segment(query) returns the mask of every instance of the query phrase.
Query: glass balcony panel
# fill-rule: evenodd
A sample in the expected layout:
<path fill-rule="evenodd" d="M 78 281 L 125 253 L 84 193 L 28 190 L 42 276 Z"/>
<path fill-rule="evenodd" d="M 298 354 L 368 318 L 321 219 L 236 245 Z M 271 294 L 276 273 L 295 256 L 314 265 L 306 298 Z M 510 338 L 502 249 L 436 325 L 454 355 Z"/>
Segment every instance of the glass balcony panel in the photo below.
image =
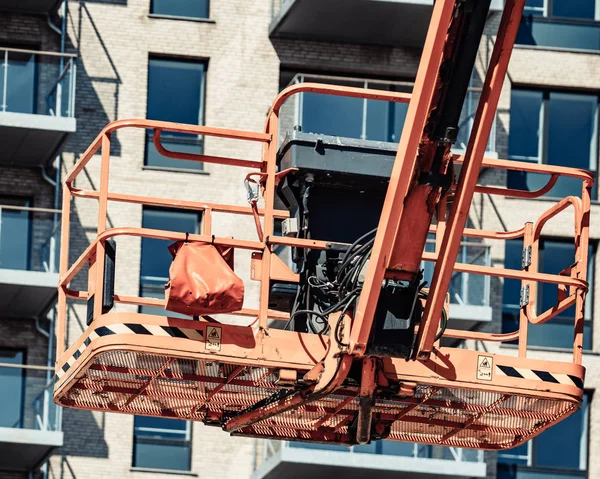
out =
<path fill-rule="evenodd" d="M 0 427 L 8 428 L 29 429 L 47 431 L 60 431 L 60 413 L 57 406 L 52 399 L 52 385 L 46 368 L 40 367 L 22 367 L 23 359 L 16 356 L 11 360 L 5 350 L 0 352 L 0 390 L 4 392 L 0 396 Z"/>
<path fill-rule="evenodd" d="M 596 51 L 600 50 L 600 23 L 595 22 L 585 23 L 567 20 L 551 19 L 541 18 L 537 16 L 527 16 L 523 18 L 516 40 L 516 44 L 556 48 L 575 49 Z"/>
<path fill-rule="evenodd" d="M 26 271 L 53 272 L 58 272 L 59 251 L 60 223 L 54 224 L 53 210 L 28 207 L 29 201 L 16 198 L 0 197 L 0 269 L 6 269 Z"/>
<path fill-rule="evenodd" d="M 489 285 L 490 278 L 484 275 L 454 272 L 451 279 L 449 290 L 451 303 L 455 304 L 477 306 L 489 306 L 489 296 L 490 292 Z M 457 262 L 468 264 L 484 266 L 490 266 L 491 262 L 489 245 L 464 242 L 461 246 L 457 259 Z M 424 262 L 424 280 L 430 284 L 433 276 L 434 263 L 430 262 Z M 425 252 L 434 252 L 436 248 L 432 238 L 426 245 Z"/>
<path fill-rule="evenodd" d="M 75 84 L 75 65 L 72 58 L 46 54 L 40 51 L 17 49 L 6 49 L 0 48 L 0 62 L 7 75 L 0 75 L 0 111 L 68 117 L 74 117 L 73 107 Z"/>

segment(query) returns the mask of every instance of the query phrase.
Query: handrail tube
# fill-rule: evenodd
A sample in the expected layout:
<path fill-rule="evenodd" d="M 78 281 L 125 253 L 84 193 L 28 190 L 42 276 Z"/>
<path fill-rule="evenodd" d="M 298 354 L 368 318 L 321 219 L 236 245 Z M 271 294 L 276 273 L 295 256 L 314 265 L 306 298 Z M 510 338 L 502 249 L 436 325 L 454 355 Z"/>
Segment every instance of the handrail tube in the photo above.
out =
<path fill-rule="evenodd" d="M 531 256 L 533 269 L 537 270 L 537 262 L 539 247 L 539 242 L 542 230 L 548 221 L 556 216 L 570 206 L 574 207 L 574 221 L 576 252 L 576 264 L 581 261 L 579 249 L 577 245 L 581 230 L 582 212 L 582 203 L 580 198 L 569 196 L 557 203 L 547 210 L 539 217 L 534 226 L 533 233 L 532 252 Z M 534 281 L 529 284 L 530 290 L 530 296 L 534 299 L 526 305 L 525 311 L 529 322 L 533 324 L 542 324 L 567 309 L 573 303 L 567 304 L 569 298 L 565 299 L 539 315 L 536 314 L 534 307 L 536 303 L 535 299 L 537 294 L 537 285 Z M 575 278 L 578 273 L 578 264 L 571 270 L 571 277 Z"/>
<path fill-rule="evenodd" d="M 159 154 L 163 155 L 164 157 L 187 161 L 192 161 L 225 165 L 261 169 L 263 161 L 253 161 L 240 159 L 189 153 L 177 152 L 168 150 L 161 144 L 160 135 L 162 130 L 158 129 L 154 129 L 153 141 L 154 145 Z"/>
<path fill-rule="evenodd" d="M 243 206 L 191 201 L 166 198 L 159 198 L 136 195 L 130 195 L 118 193 L 108 193 L 108 200 L 110 201 L 157 206 L 166 208 L 189 209 L 200 211 L 204 211 L 210 209 L 214 212 L 225 213 L 248 215 L 253 215 L 252 208 Z M 72 192 L 73 196 L 89 199 L 98 199 L 99 195 L 98 190 L 86 190 L 74 189 Z M 275 210 L 275 217 L 283 219 L 289 218 L 289 211 L 285 210 Z M 258 214 L 264 216 L 264 209 L 259 207 Z"/>
<path fill-rule="evenodd" d="M 0 51 L 18 53 L 29 53 L 42 56 L 50 56 L 63 57 L 78 58 L 78 54 L 56 52 L 54 51 L 47 51 L 35 50 L 16 48 L 12 48 L 0 47 Z"/>
<path fill-rule="evenodd" d="M 186 240 L 206 243 L 210 243 L 256 251 L 261 251 L 265 248 L 262 243 L 248 240 L 239 240 L 232 238 L 222 238 L 200 234 L 190 234 L 161 230 L 131 227 L 120 227 L 118 228 L 110 228 L 97 235 L 94 239 L 77 260 L 73 263 L 64 276 L 59 279 L 59 286 L 65 288 L 92 256 L 98 243 L 112 237 L 121 236 L 148 237 L 147 238 L 177 241 L 184 241 Z"/>
<path fill-rule="evenodd" d="M 506 240 L 522 238 L 524 234 L 524 227 L 517 230 L 507 231 L 498 231 L 480 230 L 469 228 L 465 228 L 463 231 L 463 236 L 475 238 L 489 239 L 500 240 Z M 436 224 L 429 227 L 429 233 L 436 233 L 438 228 Z"/>
<path fill-rule="evenodd" d="M 131 119 L 123 119 L 114 121 L 105 126 L 97 136 L 90 146 L 71 169 L 65 179 L 67 187 L 71 188 L 71 184 L 77 176 L 91 159 L 93 154 L 100 148 L 102 137 L 113 132 L 123 128 L 128 127 L 175 132 L 210 136 L 214 137 L 234 139 L 245 141 L 263 142 L 269 142 L 271 139 L 271 135 L 264 133 L 251 132 L 198 125 L 189 125 L 153 120 Z"/>
<path fill-rule="evenodd" d="M 489 266 L 474 265 L 466 263 L 455 263 L 455 268 L 452 270 L 456 272 L 479 274 L 484 275 L 495 276 L 512 279 L 525 279 L 538 282 L 577 287 L 582 288 L 587 292 L 589 286 L 587 282 L 581 279 L 552 274 L 542 273 L 529 273 L 519 270 L 500 268 Z M 426 261 L 434 262 L 438 259 L 436 253 L 424 253 L 422 259 Z"/>
<path fill-rule="evenodd" d="M 489 168 L 510 170 L 544 174 L 548 175 L 555 174 L 562 176 L 577 178 L 588 182 L 590 187 L 593 186 L 595 178 L 593 173 L 584 169 L 551 165 L 544 165 L 504 159 L 484 158 L 482 164 L 482 168 Z M 464 155 L 453 155 L 454 162 L 460 164 L 464 162 Z"/>
<path fill-rule="evenodd" d="M 557 174 L 552 174 L 547 184 L 543 187 L 537 190 L 531 191 L 519 190 L 515 189 L 486 186 L 481 186 L 479 185 L 475 187 L 475 193 L 488 194 L 498 196 L 510 197 L 526 199 L 532 199 L 541 197 L 551 191 L 558 181 L 559 175 Z"/>

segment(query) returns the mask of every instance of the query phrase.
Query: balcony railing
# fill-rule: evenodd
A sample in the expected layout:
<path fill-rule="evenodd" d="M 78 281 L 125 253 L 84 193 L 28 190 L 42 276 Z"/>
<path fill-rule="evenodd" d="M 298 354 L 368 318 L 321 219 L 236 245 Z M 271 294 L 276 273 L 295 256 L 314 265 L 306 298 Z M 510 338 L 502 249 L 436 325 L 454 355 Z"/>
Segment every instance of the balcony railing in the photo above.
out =
<path fill-rule="evenodd" d="M 54 273 L 58 272 L 60 230 L 60 224 L 59 220 L 60 210 L 3 204 L 0 197 L 0 269 L 5 269 Z"/>
<path fill-rule="evenodd" d="M 61 432 L 61 409 L 52 401 L 53 378 L 54 369 L 49 367 L 12 364 L 0 362 L 0 407 L 0 428 L 29 429 L 31 430 Z"/>
<path fill-rule="evenodd" d="M 280 115 L 281 129 L 280 142 L 287 131 L 299 126 L 304 132 L 370 140 L 399 143 L 408 107 L 408 103 L 396 103 L 374 100 L 317 94 L 304 92 L 293 96 L 283 104 Z M 411 92 L 413 82 L 397 82 L 333 76 L 296 74 L 289 84 L 309 82 L 316 83 L 325 83 L 387 91 Z M 459 122 L 459 133 L 453 151 L 458 154 L 464 153 L 473 125 L 475 115 L 482 89 L 472 80 L 465 99 Z M 488 156 L 494 156 L 496 151 L 496 126 L 494 121 L 487 148 Z"/>
<path fill-rule="evenodd" d="M 301 467 L 305 473 L 315 477 L 325 477 L 328 475 L 318 471 L 323 466 L 358 469 L 372 471 L 378 470 L 390 473 L 403 473 L 406 477 L 417 478 L 421 475 L 459 476 L 484 477 L 486 468 L 483 451 L 397 442 L 377 441 L 367 445 L 349 447 L 324 444 L 266 440 L 264 449 L 263 462 L 253 475 L 253 479 L 275 479 L 286 477 L 287 469 L 283 463 L 288 462 L 296 467 Z M 354 478 L 358 474 L 349 474 Z"/>
<path fill-rule="evenodd" d="M 527 15 L 523 17 L 517 36 L 516 43 L 523 45 L 572 50 L 593 51 L 600 51 L 600 22 L 591 20 L 583 20 L 563 18 L 549 18 L 538 15 Z"/>
<path fill-rule="evenodd" d="M 74 116 L 76 75 L 75 55 L 23 49 L 0 48 L 0 61 L 2 65 L 0 72 L 0 112 L 7 112 L 56 116 L 69 118 Z"/>

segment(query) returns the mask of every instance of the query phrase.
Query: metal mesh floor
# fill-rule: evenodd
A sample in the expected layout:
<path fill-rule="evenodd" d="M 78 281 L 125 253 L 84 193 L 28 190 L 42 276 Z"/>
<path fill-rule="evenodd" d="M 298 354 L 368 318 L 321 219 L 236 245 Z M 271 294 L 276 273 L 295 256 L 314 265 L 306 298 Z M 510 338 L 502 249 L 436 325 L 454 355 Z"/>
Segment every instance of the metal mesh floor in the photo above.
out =
<path fill-rule="evenodd" d="M 127 351 L 113 351 L 97 355 L 87 370 L 67 389 L 56 398 L 58 403 L 68 407 L 195 420 L 220 424 L 262 401 L 268 409 L 269 399 L 284 391 L 276 383 L 277 371 L 258 367 L 185 359 Z M 392 440 L 482 449 L 510 448 L 528 439 L 545 426 L 556 422 L 578 406 L 572 402 L 464 389 L 436 387 L 423 384 L 417 386 L 414 397 L 404 398 L 396 396 L 376 399 L 373 422 L 385 425 L 388 440 Z M 352 428 L 358 411 L 357 387 L 345 386 L 334 394 L 253 424 L 236 432 L 236 434 L 269 438 L 350 444 L 353 440 Z"/>

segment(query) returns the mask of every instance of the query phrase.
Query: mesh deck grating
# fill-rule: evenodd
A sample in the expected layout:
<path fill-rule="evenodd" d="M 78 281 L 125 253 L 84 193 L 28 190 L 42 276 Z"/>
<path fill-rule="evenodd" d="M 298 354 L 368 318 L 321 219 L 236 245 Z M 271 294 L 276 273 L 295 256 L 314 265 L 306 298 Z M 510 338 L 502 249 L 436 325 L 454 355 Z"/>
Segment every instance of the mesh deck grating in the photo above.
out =
<path fill-rule="evenodd" d="M 196 360 L 176 359 L 165 356 L 125 351 L 113 351 L 98 354 L 84 373 L 79 375 L 75 383 L 57 398 L 58 403 L 69 407 L 196 420 L 224 421 L 283 390 L 276 383 L 276 371 L 265 368 Z M 406 398 L 397 397 L 377 398 L 373 412 L 375 423 L 385 424 L 391 440 L 473 448 L 494 449 L 513 447 L 535 434 L 539 429 L 564 417 L 576 407 L 573 402 L 504 394 L 494 392 L 418 385 L 414 397 Z M 359 408 L 356 387 L 345 387 L 334 394 L 253 424 L 240 430 L 235 434 L 281 439 L 344 443 L 353 443 L 351 429 Z"/>

